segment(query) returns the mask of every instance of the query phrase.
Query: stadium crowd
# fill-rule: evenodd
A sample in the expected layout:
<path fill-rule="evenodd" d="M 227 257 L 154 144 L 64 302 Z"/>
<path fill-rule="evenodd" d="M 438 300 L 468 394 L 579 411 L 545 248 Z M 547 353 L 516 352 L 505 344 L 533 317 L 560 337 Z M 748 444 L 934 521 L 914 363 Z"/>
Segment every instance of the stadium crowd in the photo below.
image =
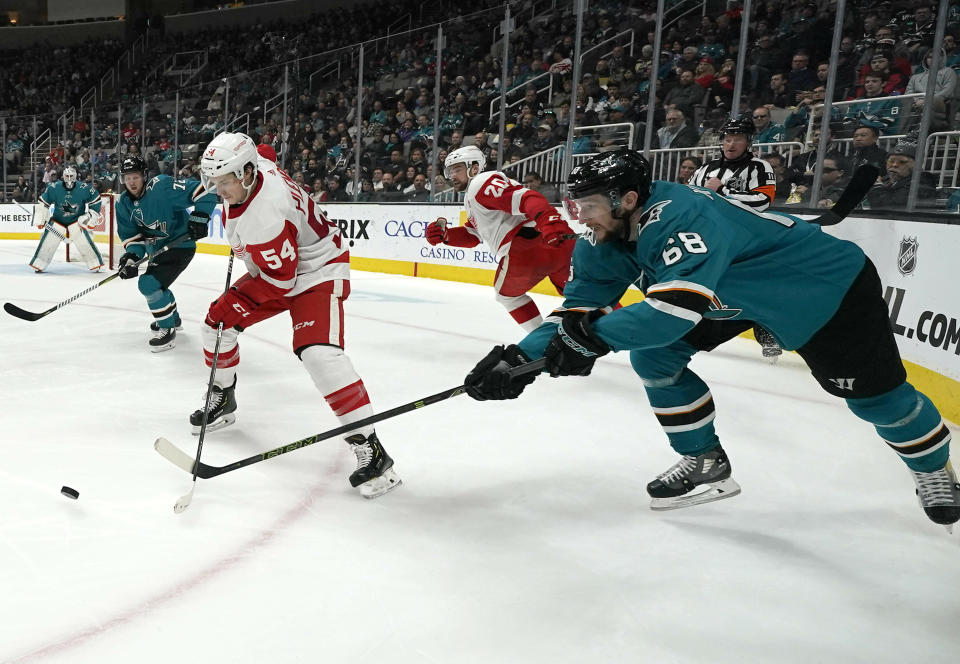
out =
<path fill-rule="evenodd" d="M 353 200 L 356 156 L 360 151 L 360 201 L 418 201 L 449 188 L 441 173 L 444 156 L 459 145 L 477 144 L 493 164 L 501 157 L 505 165 L 565 143 L 571 116 L 578 126 L 632 127 L 634 147 L 642 147 L 648 105 L 650 69 L 657 75 L 652 148 L 685 151 L 677 178 L 712 153 L 732 108 L 742 7 L 738 0 L 680 17 L 663 30 L 660 53 L 653 53 L 655 4 L 648 0 L 592 3 L 585 19 L 581 84 L 572 89 L 575 17 L 568 5 L 552 9 L 518 4 L 515 11 L 528 17 L 511 36 L 508 76 L 504 83 L 493 33 L 503 16 L 500 4 L 474 3 L 468 16 L 461 6 L 442 4 L 434 9 L 445 19 L 438 136 L 434 136 L 435 27 L 413 29 L 366 47 L 362 114 L 357 123 L 357 43 L 387 32 L 406 16 L 417 16 L 420 4 L 406 0 L 329 11 L 296 23 L 254 24 L 242 31 L 209 29 L 165 36 L 118 86 L 116 102 L 107 102 L 95 127 L 77 114 L 67 132 L 53 126 L 125 48 L 123 44 L 98 42 L 69 47 L 32 46 L 30 55 L 0 50 L 0 114 L 8 116 L 4 156 L 17 200 L 35 200 L 34 175 L 40 190 L 70 163 L 103 190 L 116 188 L 117 161 L 127 152 L 143 152 L 151 171 L 193 176 L 199 149 L 227 122 L 277 149 L 282 165 L 319 201 Z M 755 122 L 754 145 L 778 144 L 761 149 L 777 173 L 777 204 L 802 204 L 815 167 L 824 168 L 824 186 L 839 187 L 860 163 L 876 163 L 884 172 L 873 207 L 902 207 L 917 151 L 915 133 L 923 106 L 922 94 L 929 78 L 935 22 L 932 6 L 882 1 L 848 6 L 837 62 L 837 101 L 830 119 L 828 151 L 822 159 L 810 158 L 819 132 L 810 123 L 818 118 L 830 64 L 831 3 L 805 0 L 767 0 L 754 6 L 739 109 Z M 957 129 L 960 13 L 952 6 L 935 91 L 929 131 L 940 132 Z M 206 52 L 206 62 L 188 83 L 153 69 L 171 55 L 193 51 Z M 42 157 L 28 158 L 37 118 L 37 133 L 52 126 L 59 137 Z M 519 102 L 508 108 L 503 137 L 492 104 L 505 84 Z M 577 136 L 574 153 L 594 152 L 609 145 L 602 130 Z M 928 173 L 920 181 L 924 200 L 945 199 L 951 192 Z M 268 103 L 284 90 L 284 65 L 290 62 L 286 126 L 282 109 Z M 311 76 L 323 62 L 338 61 L 337 75 L 315 81 Z M 119 121 L 107 114 L 119 104 L 130 112 Z M 546 182 L 534 171 L 533 178 L 552 192 L 559 182 Z M 305 60 L 312 53 L 342 51 Z M 42 53 L 49 67 L 35 67 Z M 180 92 L 180 109 L 172 100 Z"/>

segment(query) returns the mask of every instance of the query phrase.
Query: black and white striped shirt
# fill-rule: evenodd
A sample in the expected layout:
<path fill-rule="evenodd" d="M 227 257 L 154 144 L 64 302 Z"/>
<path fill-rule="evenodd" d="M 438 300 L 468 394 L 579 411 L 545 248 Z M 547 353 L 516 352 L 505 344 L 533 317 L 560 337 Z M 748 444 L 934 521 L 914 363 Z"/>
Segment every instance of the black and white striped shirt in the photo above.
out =
<path fill-rule="evenodd" d="M 748 153 L 736 160 L 728 160 L 722 157 L 710 161 L 700 166 L 690 179 L 689 184 L 707 187 L 706 183 L 713 177 L 720 179 L 723 184 L 717 193 L 739 201 L 759 212 L 765 211 L 773 201 L 776 186 L 775 175 L 769 163 Z"/>

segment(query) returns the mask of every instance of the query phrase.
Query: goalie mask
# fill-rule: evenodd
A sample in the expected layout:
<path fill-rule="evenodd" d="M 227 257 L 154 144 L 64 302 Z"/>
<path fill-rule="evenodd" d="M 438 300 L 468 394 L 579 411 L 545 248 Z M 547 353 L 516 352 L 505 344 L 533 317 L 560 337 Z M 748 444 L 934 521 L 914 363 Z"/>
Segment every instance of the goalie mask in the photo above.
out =
<path fill-rule="evenodd" d="M 73 189 L 77 181 L 77 171 L 71 166 L 67 166 L 62 173 L 62 180 L 65 188 L 69 190 Z"/>
<path fill-rule="evenodd" d="M 200 163 L 201 182 L 205 190 L 209 193 L 213 192 L 217 189 L 212 182 L 213 178 L 229 174 L 233 174 L 242 183 L 244 179 L 244 169 L 250 163 L 254 180 L 249 185 L 243 184 L 248 196 L 256 181 L 257 165 L 259 156 L 255 143 L 249 136 L 239 133 L 222 133 L 214 138 L 208 145 L 204 151 Z"/>
<path fill-rule="evenodd" d="M 599 154 L 580 164 L 571 171 L 567 181 L 569 198 L 564 199 L 564 207 L 570 220 L 582 223 L 582 219 L 609 212 L 613 218 L 622 221 L 622 240 L 626 240 L 630 230 L 628 221 L 620 210 L 623 194 L 633 190 L 638 194 L 637 209 L 641 209 L 649 194 L 652 179 L 650 164 L 641 153 L 627 148 Z M 596 239 L 592 232 L 587 232 L 583 237 L 595 245 Z"/>
<path fill-rule="evenodd" d="M 477 173 L 483 172 L 486 165 L 486 159 L 482 151 L 474 145 L 459 148 L 449 153 L 444 162 L 444 176 L 448 179 L 452 179 L 451 167 L 457 164 L 464 164 L 466 168 L 467 182 L 474 176 L 470 174 L 472 164 L 478 164 Z"/>

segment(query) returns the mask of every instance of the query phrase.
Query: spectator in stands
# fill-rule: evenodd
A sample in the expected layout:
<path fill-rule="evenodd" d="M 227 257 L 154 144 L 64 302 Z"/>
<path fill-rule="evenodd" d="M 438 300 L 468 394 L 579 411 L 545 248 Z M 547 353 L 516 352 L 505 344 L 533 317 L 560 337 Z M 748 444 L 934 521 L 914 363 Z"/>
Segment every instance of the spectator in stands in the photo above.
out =
<path fill-rule="evenodd" d="M 430 192 L 426 187 L 426 175 L 423 173 L 417 173 L 413 178 L 410 188 L 404 192 L 405 200 L 409 202 L 425 202 L 429 200 L 430 196 Z"/>
<path fill-rule="evenodd" d="M 756 128 L 754 139 L 754 144 L 783 142 L 785 139 L 785 131 L 784 126 L 771 122 L 771 110 L 764 106 L 761 106 L 754 109 L 752 117 Z"/>
<path fill-rule="evenodd" d="M 786 86 L 790 105 L 798 103 L 818 85 L 818 80 L 815 71 L 810 68 L 810 56 L 805 50 L 798 50 L 793 56 Z"/>
<path fill-rule="evenodd" d="M 538 134 L 538 129 L 533 125 L 534 117 L 531 113 L 524 114 L 518 124 L 511 129 L 508 135 L 512 139 L 512 143 L 519 149 L 524 156 L 531 154 L 533 150 L 533 143 L 537 140 Z"/>
<path fill-rule="evenodd" d="M 415 173 L 426 173 L 428 166 L 423 148 L 416 147 L 411 149 L 410 154 L 410 160 L 408 166 L 414 168 Z"/>
<path fill-rule="evenodd" d="M 766 34 L 759 37 L 757 46 L 748 51 L 747 58 L 746 73 L 749 91 L 763 91 L 767 86 L 771 76 L 781 68 L 784 60 L 784 53 L 776 44 L 772 35 Z"/>
<path fill-rule="evenodd" d="M 326 200 L 328 202 L 346 202 L 350 200 L 346 191 L 341 186 L 341 176 L 335 174 L 329 176 L 327 179 L 327 184 L 328 194 Z"/>
<path fill-rule="evenodd" d="M 684 114 L 676 109 L 667 110 L 664 126 L 657 131 L 658 148 L 682 148 L 693 147 L 697 145 L 698 137 L 696 130 L 687 124 Z"/>
<path fill-rule="evenodd" d="M 885 78 L 882 72 L 872 71 L 864 77 L 864 94 L 856 99 L 864 102 L 848 106 L 846 118 L 860 125 L 872 126 L 879 130 L 881 135 L 888 135 L 895 134 L 900 116 L 901 101 L 893 99 L 880 99 L 886 96 L 883 90 Z"/>
<path fill-rule="evenodd" d="M 813 168 L 822 170 L 821 182 L 821 189 L 816 207 L 823 208 L 832 207 L 842 193 L 847 183 L 847 171 L 849 167 L 844 159 L 835 153 L 831 153 L 819 164 L 812 164 Z M 812 207 L 810 197 L 812 193 L 813 177 L 814 173 L 811 171 L 805 174 L 803 181 L 796 182 L 786 202 L 788 204 L 796 204 L 806 207 Z"/>
<path fill-rule="evenodd" d="M 449 144 L 446 149 L 448 153 L 456 149 L 462 148 L 463 135 L 463 131 L 455 130 L 450 135 L 450 139 Z M 442 159 L 439 163 L 443 163 Z"/>
<path fill-rule="evenodd" d="M 401 199 L 401 193 L 394 182 L 392 173 L 388 171 L 384 171 L 382 178 L 382 186 L 379 192 L 375 193 L 374 200 L 381 202 L 395 202 Z"/>
<path fill-rule="evenodd" d="M 697 57 L 697 46 L 688 46 L 683 49 L 681 57 L 676 63 L 675 68 L 679 71 L 689 71 L 694 72 L 698 69 L 698 65 L 704 60 Z M 712 64 L 712 59 L 708 58 L 704 58 Z"/>
<path fill-rule="evenodd" d="M 761 157 L 771 165 L 775 178 L 775 190 L 774 205 L 784 204 L 789 196 L 793 188 L 792 177 L 792 172 L 788 167 L 783 156 L 777 152 L 771 152 Z"/>
<path fill-rule="evenodd" d="M 717 30 L 713 28 L 703 31 L 702 36 L 703 42 L 696 53 L 700 57 L 711 57 L 715 62 L 725 57 L 726 53 L 726 49 L 723 44 L 717 43 Z"/>
<path fill-rule="evenodd" d="M 503 155 L 503 163 L 508 163 L 516 158 L 520 158 L 522 155 L 520 150 L 514 143 L 512 138 L 508 133 L 501 138 L 499 149 Z"/>
<path fill-rule="evenodd" d="M 316 203 L 321 203 L 327 200 L 327 194 L 323 187 L 323 181 L 318 178 L 313 181 L 309 197 Z"/>
<path fill-rule="evenodd" d="M 723 109 L 714 108 L 707 112 L 707 114 L 702 123 L 701 131 L 697 146 L 706 147 L 713 147 L 719 145 L 722 137 L 721 128 L 726 120 L 727 115 Z"/>
<path fill-rule="evenodd" d="M 715 71 L 713 58 L 705 57 L 700 59 L 696 66 L 694 77 L 695 82 L 704 90 L 709 89 L 714 79 Z"/>
<path fill-rule="evenodd" d="M 551 125 L 544 121 L 538 128 L 538 132 L 536 140 L 532 143 L 532 153 L 534 154 L 545 151 L 558 144 L 553 135 Z"/>
<path fill-rule="evenodd" d="M 720 70 L 716 75 L 710 87 L 709 94 L 709 106 L 717 108 L 728 109 L 732 107 L 732 100 L 734 88 L 734 83 L 736 67 L 736 61 L 729 58 L 724 60 Z"/>
<path fill-rule="evenodd" d="M 952 104 L 957 88 L 957 74 L 953 69 L 945 65 L 945 53 L 941 51 L 941 67 L 937 73 L 934 94 L 934 102 L 931 115 L 931 131 L 942 131 L 951 128 L 948 119 L 948 105 Z M 933 49 L 928 49 L 922 58 L 923 64 L 917 73 L 910 77 L 905 90 L 905 94 L 922 93 L 926 94 L 933 54 Z M 921 111 L 925 100 L 923 96 L 913 99 L 913 105 Z"/>
<path fill-rule="evenodd" d="M 666 95 L 664 99 L 664 106 L 666 110 L 677 109 L 687 117 L 694 118 L 694 107 L 703 102 L 706 92 L 705 88 L 694 82 L 694 73 L 685 69 L 680 75 L 680 81 Z"/>
<path fill-rule="evenodd" d="M 540 193 L 547 201 L 556 203 L 560 201 L 560 195 L 556 188 L 552 185 L 543 183 L 542 176 L 536 171 L 528 171 L 523 177 L 523 184 L 526 188 Z"/>
<path fill-rule="evenodd" d="M 878 145 L 879 131 L 874 127 L 866 125 L 857 126 L 853 133 L 852 144 L 853 150 L 851 156 L 851 175 L 860 165 L 869 164 L 880 169 L 881 175 L 885 174 L 887 155 Z"/>
<path fill-rule="evenodd" d="M 488 134 L 484 131 L 480 131 L 475 134 L 474 139 L 474 144 L 489 160 L 489 152 L 491 148 L 488 142 Z"/>
<path fill-rule="evenodd" d="M 683 184 L 688 184 L 693 174 L 702 164 L 702 159 L 696 156 L 688 156 L 681 160 L 676 178 L 676 182 Z"/>
<path fill-rule="evenodd" d="M 8 165 L 9 172 L 15 174 L 20 173 L 24 158 L 25 146 L 24 141 L 20 138 L 16 132 L 11 132 L 8 136 L 4 156 Z"/>
<path fill-rule="evenodd" d="M 907 206 L 910 183 L 915 167 L 916 143 L 906 140 L 898 142 L 888 157 L 886 165 L 887 173 L 881 180 L 868 194 L 868 201 L 871 208 L 902 209 Z M 936 189 L 935 178 L 931 173 L 921 172 L 917 198 L 918 205 L 936 200 Z"/>
<path fill-rule="evenodd" d="M 769 85 L 767 90 L 763 91 L 758 97 L 758 104 L 773 108 L 785 109 L 795 105 L 797 102 L 790 98 L 789 92 L 787 88 L 787 75 L 778 71 L 771 76 Z"/>

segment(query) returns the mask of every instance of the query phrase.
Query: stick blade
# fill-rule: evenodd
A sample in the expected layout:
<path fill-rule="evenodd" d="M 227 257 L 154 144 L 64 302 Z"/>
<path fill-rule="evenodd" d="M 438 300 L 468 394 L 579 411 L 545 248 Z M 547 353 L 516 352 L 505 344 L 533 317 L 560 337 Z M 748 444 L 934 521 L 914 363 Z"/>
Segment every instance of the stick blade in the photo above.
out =
<path fill-rule="evenodd" d="M 161 437 L 155 441 L 154 448 L 159 454 L 175 465 L 192 475 L 194 470 L 195 458 L 188 455 L 166 439 Z"/>
<path fill-rule="evenodd" d="M 195 481 L 191 487 L 190 491 L 186 494 L 180 497 L 176 502 L 173 509 L 176 514 L 182 513 L 190 506 L 196 485 Z"/>
<path fill-rule="evenodd" d="M 46 313 L 36 313 L 27 311 L 11 303 L 8 302 L 3 305 L 4 310 L 9 314 L 20 319 L 28 321 L 35 321 L 43 317 Z"/>

